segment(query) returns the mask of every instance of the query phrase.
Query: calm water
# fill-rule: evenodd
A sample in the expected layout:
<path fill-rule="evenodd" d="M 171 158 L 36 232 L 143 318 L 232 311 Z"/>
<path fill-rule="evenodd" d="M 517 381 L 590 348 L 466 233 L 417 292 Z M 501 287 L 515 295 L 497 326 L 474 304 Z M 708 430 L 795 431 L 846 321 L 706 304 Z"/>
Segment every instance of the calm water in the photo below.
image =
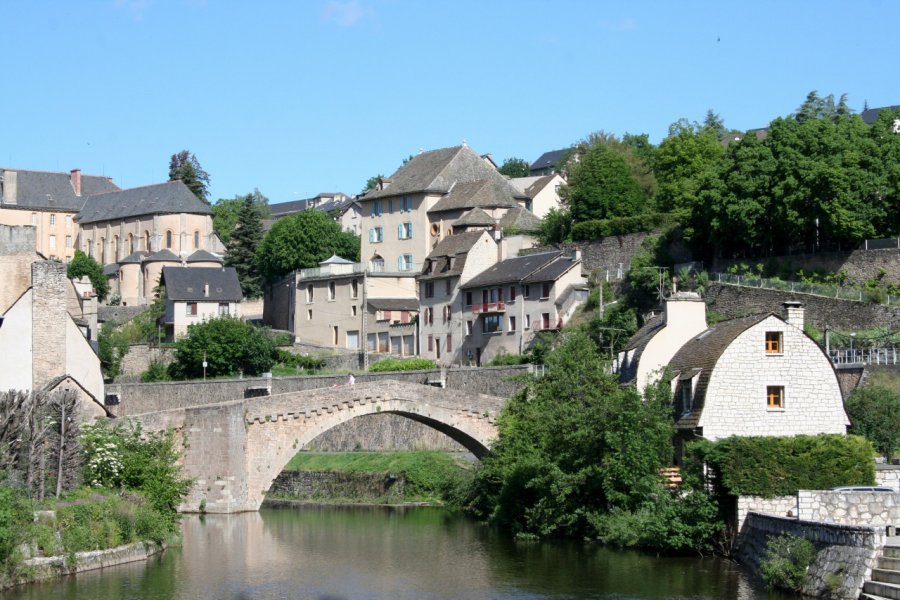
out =
<path fill-rule="evenodd" d="M 114 600 L 197 599 L 424 600 L 450 598 L 471 599 L 664 599 L 772 599 L 784 597 L 763 593 L 735 564 L 714 559 L 664 558 L 565 543 L 520 543 L 437 508 L 357 508 L 309 507 L 296 509 L 267 509 L 258 513 L 184 518 L 183 546 L 169 549 L 159 559 L 84 574 L 63 581 L 34 585 L 0 596 L 4 599 L 93 599 Z"/>

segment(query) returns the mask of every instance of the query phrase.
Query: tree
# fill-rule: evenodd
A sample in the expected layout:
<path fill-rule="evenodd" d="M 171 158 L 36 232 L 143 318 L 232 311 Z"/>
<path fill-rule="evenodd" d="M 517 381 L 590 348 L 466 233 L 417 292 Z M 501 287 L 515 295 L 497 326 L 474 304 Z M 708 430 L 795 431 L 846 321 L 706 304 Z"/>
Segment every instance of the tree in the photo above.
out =
<path fill-rule="evenodd" d="M 619 216 L 632 216 L 644 212 L 647 206 L 647 195 L 643 192 L 628 163 L 621 153 L 617 152 L 604 143 L 595 143 L 586 149 L 572 169 L 567 185 L 561 190 L 570 209 L 573 223 L 594 219 L 604 219 Z"/>
<path fill-rule="evenodd" d="M 365 192 L 375 190 L 380 180 L 384 179 L 385 176 L 382 174 L 380 174 L 369 178 L 366 182 L 365 187 L 360 192 Z"/>
<path fill-rule="evenodd" d="M 182 180 L 196 197 L 205 203 L 209 204 L 208 197 L 209 175 L 201 166 L 198 160 L 194 154 L 187 150 L 183 150 L 171 156 L 169 168 L 169 181 Z"/>
<path fill-rule="evenodd" d="M 850 433 L 861 435 L 867 438 L 881 455 L 889 461 L 900 448 L 900 393 L 887 387 L 879 385 L 873 385 L 856 389 L 847 400 L 847 410 L 852 423 Z"/>
<path fill-rule="evenodd" d="M 254 198 L 254 194 L 247 194 L 242 200 L 238 215 L 237 226 L 230 237 L 227 247 L 226 264 L 235 268 L 241 285 L 242 293 L 245 298 L 259 298 L 262 294 L 261 279 L 258 272 L 257 255 L 258 247 L 263 238 L 262 223 L 259 207 Z"/>
<path fill-rule="evenodd" d="M 701 182 L 710 174 L 716 173 L 725 154 L 715 129 L 682 119 L 670 126 L 668 137 L 661 142 L 654 154 L 653 170 L 659 184 L 656 202 L 658 210 L 669 212 L 674 211 L 690 212 L 696 201 Z"/>
<path fill-rule="evenodd" d="M 203 362 L 207 361 L 206 375 L 212 377 L 228 375 L 237 375 L 240 370 L 246 375 L 257 376 L 271 369 L 275 361 L 275 344 L 267 331 L 240 319 L 226 316 L 189 326 L 187 335 L 176 343 L 175 360 L 169 368 L 173 379 L 190 379 L 202 377 L 204 373 Z"/>
<path fill-rule="evenodd" d="M 258 254 L 259 272 L 268 281 L 272 281 L 295 269 L 315 267 L 321 262 L 334 254 L 353 261 L 359 261 L 360 240 L 357 235 L 342 230 L 339 224 L 335 222 L 324 213 L 316 210 L 307 210 L 279 219 L 272 227 L 259 246 Z"/>
<path fill-rule="evenodd" d="M 109 285 L 106 277 L 103 272 L 103 268 L 97 261 L 80 250 L 76 250 L 72 260 L 67 267 L 67 277 L 71 279 L 77 279 L 86 275 L 90 280 L 93 287 L 97 294 L 98 301 L 103 302 L 106 298 L 109 292 Z"/>
<path fill-rule="evenodd" d="M 526 177 L 530 175 L 530 166 L 528 162 L 520 158 L 512 157 L 506 159 L 498 170 L 502 174 L 511 178 Z"/>
<path fill-rule="evenodd" d="M 563 243 L 571 240 L 572 230 L 572 219 L 570 211 L 564 208 L 558 209 L 554 207 L 549 210 L 542 220 L 538 236 L 541 244 L 546 245 Z"/>
<path fill-rule="evenodd" d="M 707 112 L 703 125 L 704 128 L 712 130 L 718 139 L 720 139 L 728 132 L 720 115 L 716 113 L 710 108 Z"/>
<path fill-rule="evenodd" d="M 246 195 L 238 195 L 230 199 L 219 199 L 212 206 L 214 231 L 222 242 L 227 245 L 230 238 L 238 221 L 238 215 Z M 257 188 L 250 194 L 260 219 L 268 219 L 271 215 L 268 198 L 261 194 Z"/>

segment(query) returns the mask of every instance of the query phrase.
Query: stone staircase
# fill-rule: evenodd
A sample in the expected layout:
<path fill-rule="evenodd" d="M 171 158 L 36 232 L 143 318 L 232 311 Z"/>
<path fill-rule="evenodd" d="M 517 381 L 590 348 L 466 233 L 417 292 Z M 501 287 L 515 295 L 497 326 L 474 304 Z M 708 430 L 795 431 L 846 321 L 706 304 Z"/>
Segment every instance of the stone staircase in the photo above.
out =
<path fill-rule="evenodd" d="M 887 599 L 900 600 L 900 536 L 888 537 L 881 556 L 878 560 L 877 566 L 872 571 L 871 579 L 865 582 L 860 600 L 883 600 Z"/>

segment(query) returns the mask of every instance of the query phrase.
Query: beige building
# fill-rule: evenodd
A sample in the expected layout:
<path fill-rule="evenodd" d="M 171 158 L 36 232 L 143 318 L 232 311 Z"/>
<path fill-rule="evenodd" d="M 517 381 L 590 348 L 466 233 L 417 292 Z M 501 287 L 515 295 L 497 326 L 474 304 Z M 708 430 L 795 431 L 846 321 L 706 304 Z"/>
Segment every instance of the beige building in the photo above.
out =
<path fill-rule="evenodd" d="M 107 414 L 104 407 L 104 384 L 98 356 L 69 312 L 73 300 L 78 304 L 74 285 L 66 277 L 64 263 L 44 259 L 35 252 L 36 228 L 0 226 L 0 279 L 4 284 L 0 289 L 0 374 L 0 390 L 48 391 L 68 389 L 78 392 L 81 417 L 87 419 Z"/>
<path fill-rule="evenodd" d="M 166 339 L 175 340 L 187 334 L 189 326 L 222 317 L 241 317 L 242 292 L 236 271 L 233 267 L 216 268 L 209 267 L 163 266 L 161 282 L 165 287 L 166 295 L 165 313 L 163 318 Z"/>
<path fill-rule="evenodd" d="M 45 257 L 69 262 L 73 256 L 79 231 L 76 216 L 89 196 L 119 190 L 110 178 L 82 174 L 78 168 L 68 173 L 48 172 L 14 169 L 0 169 L 0 224 L 12 226 L 33 226 L 36 230 L 36 250 Z"/>
<path fill-rule="evenodd" d="M 548 175 L 517 178 L 510 179 L 510 183 L 518 190 L 528 197 L 523 206 L 527 210 L 539 218 L 544 218 L 551 209 L 559 209 L 562 205 L 559 193 L 561 186 L 565 184 L 565 180 L 558 174 L 554 173 Z"/>
<path fill-rule="evenodd" d="M 460 286 L 461 294 L 460 319 L 463 336 L 460 352 L 463 363 L 480 365 L 493 359 L 503 353 L 520 354 L 529 349 L 536 335 L 543 331 L 556 331 L 561 329 L 588 295 L 586 279 L 582 273 L 580 253 L 566 255 L 558 251 L 554 251 L 509 258 L 493 265 Z M 427 339 L 422 346 L 427 348 Z"/>

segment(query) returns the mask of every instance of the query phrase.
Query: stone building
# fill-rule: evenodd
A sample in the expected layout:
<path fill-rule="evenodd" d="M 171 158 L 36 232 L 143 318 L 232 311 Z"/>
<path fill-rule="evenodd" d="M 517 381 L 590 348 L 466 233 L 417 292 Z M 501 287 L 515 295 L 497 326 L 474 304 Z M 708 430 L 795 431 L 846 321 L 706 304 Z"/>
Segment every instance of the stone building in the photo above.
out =
<path fill-rule="evenodd" d="M 47 172 L 17 169 L 0 169 L 0 224 L 11 226 L 33 226 L 36 230 L 36 251 L 48 258 L 69 262 L 73 258 L 78 232 L 77 215 L 89 196 L 120 190 L 109 177 L 82 175 L 80 169 L 74 169 L 69 172 Z"/>

